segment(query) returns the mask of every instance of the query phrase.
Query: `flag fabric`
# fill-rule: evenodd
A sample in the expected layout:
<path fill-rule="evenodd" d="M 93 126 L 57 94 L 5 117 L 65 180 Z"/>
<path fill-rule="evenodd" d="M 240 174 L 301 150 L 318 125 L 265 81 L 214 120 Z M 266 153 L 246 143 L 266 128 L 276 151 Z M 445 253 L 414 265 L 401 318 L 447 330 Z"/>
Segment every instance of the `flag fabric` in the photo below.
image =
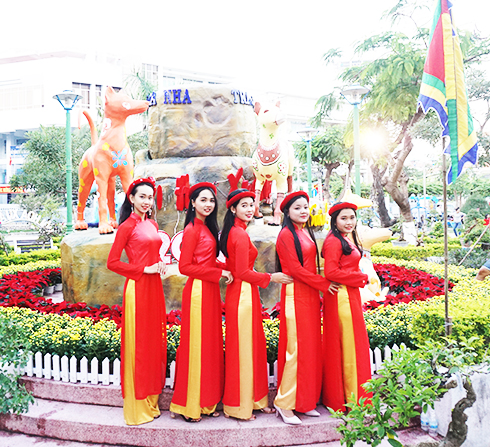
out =
<path fill-rule="evenodd" d="M 463 64 L 463 58 L 458 35 L 452 19 L 451 4 L 449 0 L 437 0 L 437 4 L 432 27 L 428 52 L 425 63 L 418 103 L 426 114 L 429 109 L 433 109 L 439 117 L 443 130 L 442 135 L 450 137 L 450 142 L 445 152 L 450 154 L 451 160 L 451 167 L 448 174 L 448 183 L 459 176 L 464 166 L 467 162 L 475 164 L 477 160 L 477 138 L 470 111 L 466 89 Z"/>

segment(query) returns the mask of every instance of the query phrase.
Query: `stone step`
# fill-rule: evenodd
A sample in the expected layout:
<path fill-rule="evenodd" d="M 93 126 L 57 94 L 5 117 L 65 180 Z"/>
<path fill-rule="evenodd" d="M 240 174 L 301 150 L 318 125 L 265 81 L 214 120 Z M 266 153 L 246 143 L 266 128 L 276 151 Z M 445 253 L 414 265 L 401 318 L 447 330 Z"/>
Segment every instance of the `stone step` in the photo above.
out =
<path fill-rule="evenodd" d="M 20 415 L 0 415 L 0 429 L 32 435 L 71 441 L 86 442 L 124 446 L 146 446 L 150 447 L 175 446 L 251 446 L 274 446 L 307 445 L 338 440 L 339 436 L 335 429 L 338 422 L 331 417 L 325 408 L 319 406 L 321 417 L 315 418 L 299 415 L 304 424 L 296 426 L 287 425 L 274 415 L 256 412 L 256 421 L 240 421 L 223 417 L 215 418 L 204 417 L 200 423 L 187 423 L 180 417 L 172 419 L 168 411 L 164 411 L 160 417 L 149 423 L 138 426 L 128 426 L 124 423 L 122 407 L 114 406 L 72 403 L 36 398 L 35 404 L 31 406 L 27 413 Z"/>

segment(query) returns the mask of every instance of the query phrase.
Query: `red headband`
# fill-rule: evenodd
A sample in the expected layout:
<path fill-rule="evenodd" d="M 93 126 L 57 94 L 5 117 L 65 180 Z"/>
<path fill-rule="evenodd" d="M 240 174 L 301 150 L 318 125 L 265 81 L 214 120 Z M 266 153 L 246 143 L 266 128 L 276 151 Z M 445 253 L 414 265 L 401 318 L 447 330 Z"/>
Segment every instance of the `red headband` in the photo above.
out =
<path fill-rule="evenodd" d="M 226 205 L 226 206 L 229 210 L 231 206 L 239 201 L 243 198 L 250 197 L 254 199 L 255 199 L 255 193 L 251 191 L 244 191 L 240 193 L 227 200 Z"/>
<path fill-rule="evenodd" d="M 291 201 L 293 199 L 299 197 L 304 197 L 309 203 L 309 197 L 307 193 L 303 191 L 299 191 L 288 194 L 285 198 L 284 198 L 280 206 L 280 210 L 283 212 L 286 207 Z"/>
<path fill-rule="evenodd" d="M 143 178 L 135 179 L 129 186 L 127 190 L 127 194 L 126 194 L 128 198 L 134 187 L 142 183 L 149 183 L 152 187 L 154 192 L 156 187 L 155 180 L 153 177 L 146 177 L 148 178 Z"/>
<path fill-rule="evenodd" d="M 355 204 L 347 202 L 339 202 L 334 205 L 328 210 L 328 214 L 331 216 L 334 212 L 339 210 L 348 208 L 351 209 L 356 210 L 359 208 Z"/>
<path fill-rule="evenodd" d="M 196 184 L 191 187 L 190 188 L 188 192 L 188 197 L 190 198 L 194 191 L 198 189 L 199 188 L 207 188 L 211 189 L 214 193 L 216 196 L 217 192 L 217 189 L 215 185 L 209 182 L 201 182 Z"/>

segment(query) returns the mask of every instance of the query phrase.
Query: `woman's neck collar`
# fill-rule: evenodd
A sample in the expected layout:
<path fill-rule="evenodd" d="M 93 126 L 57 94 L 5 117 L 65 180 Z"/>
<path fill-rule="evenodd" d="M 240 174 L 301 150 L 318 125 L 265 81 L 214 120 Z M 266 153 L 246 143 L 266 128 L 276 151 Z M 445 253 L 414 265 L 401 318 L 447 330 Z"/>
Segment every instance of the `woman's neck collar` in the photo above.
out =
<path fill-rule="evenodd" d="M 196 215 L 194 218 L 194 224 L 204 224 L 205 222 L 205 218 L 204 220 L 199 217 Z"/>
<path fill-rule="evenodd" d="M 145 221 L 147 216 L 146 215 L 145 213 L 142 217 L 139 213 L 138 213 L 134 211 L 132 213 L 135 217 L 141 221 Z"/>
<path fill-rule="evenodd" d="M 239 218 L 235 216 L 235 225 L 243 228 L 247 228 L 248 222 L 244 221 Z"/>

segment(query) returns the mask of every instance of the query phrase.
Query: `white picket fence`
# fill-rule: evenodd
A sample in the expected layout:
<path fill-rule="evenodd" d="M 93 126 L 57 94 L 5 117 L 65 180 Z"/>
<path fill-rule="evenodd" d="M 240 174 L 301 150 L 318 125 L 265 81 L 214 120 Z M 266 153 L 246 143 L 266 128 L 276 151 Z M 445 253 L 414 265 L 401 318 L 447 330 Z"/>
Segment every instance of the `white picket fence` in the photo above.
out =
<path fill-rule="evenodd" d="M 79 360 L 73 355 L 70 359 L 66 356 L 60 357 L 56 355 L 38 353 L 30 354 L 28 362 L 22 373 L 30 377 L 35 377 L 73 383 L 110 385 L 111 384 L 119 386 L 121 382 L 120 367 L 120 360 L 116 359 L 111 363 L 108 358 L 104 359 L 101 363 L 101 373 L 98 358 L 93 358 L 90 362 L 84 357 Z M 383 361 L 392 357 L 392 352 L 400 349 L 396 344 L 391 348 L 387 346 L 382 350 L 375 348 L 374 351 L 370 349 L 371 367 L 372 375 L 381 368 Z M 268 370 L 269 386 L 272 387 L 277 386 L 278 366 L 276 361 L 273 366 L 273 373 L 271 376 Z M 173 388 L 175 377 L 175 360 L 170 365 L 170 377 L 167 377 L 165 386 L 169 388 Z"/>

